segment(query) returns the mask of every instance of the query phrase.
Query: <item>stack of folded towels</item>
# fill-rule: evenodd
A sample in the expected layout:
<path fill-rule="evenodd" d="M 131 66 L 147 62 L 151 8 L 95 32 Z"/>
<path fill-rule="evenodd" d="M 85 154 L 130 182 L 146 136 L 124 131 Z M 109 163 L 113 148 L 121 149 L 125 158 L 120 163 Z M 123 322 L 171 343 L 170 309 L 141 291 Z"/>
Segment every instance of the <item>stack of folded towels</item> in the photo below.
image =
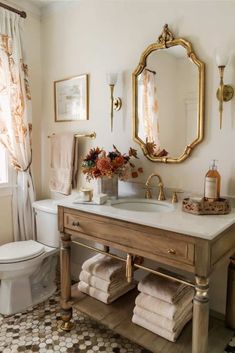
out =
<path fill-rule="evenodd" d="M 126 279 L 125 268 L 125 263 L 117 259 L 112 258 L 107 255 L 99 254 L 84 262 L 82 266 L 82 270 L 79 277 L 80 281 L 78 284 L 78 289 L 82 292 L 87 294 L 107 304 L 112 302 L 132 289 L 136 286 L 136 282 L 128 283 Z"/>
<path fill-rule="evenodd" d="M 134 312 L 132 319 L 133 323 L 137 324 L 170 341 L 175 342 L 185 325 L 192 317 L 192 302 L 194 294 L 193 288 L 175 281 L 159 276 L 152 274 L 150 274 L 142 280 L 138 285 L 138 289 L 141 293 L 136 297 Z"/>

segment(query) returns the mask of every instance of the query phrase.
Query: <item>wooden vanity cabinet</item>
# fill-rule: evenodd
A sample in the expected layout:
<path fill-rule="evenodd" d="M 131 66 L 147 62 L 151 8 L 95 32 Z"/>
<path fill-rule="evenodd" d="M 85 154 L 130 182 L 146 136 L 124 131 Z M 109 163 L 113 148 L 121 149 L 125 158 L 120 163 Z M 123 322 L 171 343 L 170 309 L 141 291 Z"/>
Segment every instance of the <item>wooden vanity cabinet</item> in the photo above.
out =
<path fill-rule="evenodd" d="M 72 309 L 70 303 L 70 247 L 71 239 L 79 238 L 102 244 L 129 254 L 138 255 L 156 262 L 189 272 L 195 276 L 195 288 L 193 324 L 192 353 L 207 353 L 209 309 L 209 300 L 208 296 L 209 284 L 209 278 L 212 271 L 224 258 L 232 255 L 235 250 L 235 227 L 234 225 L 211 240 L 160 229 L 94 214 L 62 206 L 58 206 L 58 212 L 59 230 L 61 234 L 61 297 L 62 315 L 65 325 L 69 323 L 72 316 Z"/>

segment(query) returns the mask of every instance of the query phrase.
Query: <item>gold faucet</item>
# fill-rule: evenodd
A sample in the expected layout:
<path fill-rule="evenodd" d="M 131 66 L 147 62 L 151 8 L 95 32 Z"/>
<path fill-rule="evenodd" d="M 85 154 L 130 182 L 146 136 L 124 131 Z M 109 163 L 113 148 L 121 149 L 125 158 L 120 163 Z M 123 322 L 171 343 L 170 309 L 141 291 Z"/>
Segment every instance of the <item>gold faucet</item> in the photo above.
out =
<path fill-rule="evenodd" d="M 151 181 L 154 176 L 158 177 L 159 181 L 158 183 L 159 189 L 158 199 L 159 201 L 166 200 L 165 194 L 164 191 L 164 185 L 161 178 L 159 174 L 155 173 L 152 173 L 147 179 L 146 184 L 145 182 L 146 189 L 145 198 L 150 199 L 152 199 L 152 195 L 151 191 L 150 186 L 149 187 Z"/>

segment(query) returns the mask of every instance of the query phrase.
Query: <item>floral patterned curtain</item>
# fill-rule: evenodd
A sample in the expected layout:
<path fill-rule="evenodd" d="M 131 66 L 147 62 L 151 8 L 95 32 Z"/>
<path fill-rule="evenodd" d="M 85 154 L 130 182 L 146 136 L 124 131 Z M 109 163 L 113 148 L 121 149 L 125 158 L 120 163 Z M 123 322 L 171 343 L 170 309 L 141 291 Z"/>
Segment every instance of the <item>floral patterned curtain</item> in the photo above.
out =
<path fill-rule="evenodd" d="M 155 73 L 151 72 L 146 69 L 145 68 L 141 75 L 141 84 L 137 90 L 140 90 L 139 97 L 139 103 L 138 110 L 141 117 L 145 137 L 147 142 L 155 142 L 156 146 L 160 149 L 159 132 L 158 106 L 157 94 L 156 90 Z"/>
<path fill-rule="evenodd" d="M 0 112 L 0 142 L 5 146 L 9 153 L 11 164 L 17 173 L 17 188 L 13 200 L 14 240 L 25 240 L 34 238 L 34 232 L 32 204 L 35 198 L 32 178 L 30 168 L 32 160 L 31 142 L 30 135 L 32 126 L 30 122 L 31 118 L 30 99 L 31 101 L 27 73 L 27 67 L 23 62 L 20 34 L 20 17 L 14 13 L 1 9 L 0 14 Z"/>

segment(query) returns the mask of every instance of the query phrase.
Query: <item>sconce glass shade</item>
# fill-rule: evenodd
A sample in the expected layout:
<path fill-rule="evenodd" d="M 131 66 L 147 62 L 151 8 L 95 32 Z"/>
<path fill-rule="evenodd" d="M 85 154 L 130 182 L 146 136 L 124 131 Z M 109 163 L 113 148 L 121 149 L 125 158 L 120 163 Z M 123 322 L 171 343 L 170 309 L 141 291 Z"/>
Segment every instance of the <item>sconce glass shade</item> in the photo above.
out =
<path fill-rule="evenodd" d="M 227 49 L 224 47 L 219 47 L 216 49 L 215 60 L 216 58 L 216 63 L 218 67 L 224 66 L 225 67 L 228 63 L 230 54 L 229 53 L 228 49 Z"/>
<path fill-rule="evenodd" d="M 118 75 L 117 73 L 108 73 L 107 76 L 107 83 L 110 85 L 115 85 L 117 83 Z"/>

